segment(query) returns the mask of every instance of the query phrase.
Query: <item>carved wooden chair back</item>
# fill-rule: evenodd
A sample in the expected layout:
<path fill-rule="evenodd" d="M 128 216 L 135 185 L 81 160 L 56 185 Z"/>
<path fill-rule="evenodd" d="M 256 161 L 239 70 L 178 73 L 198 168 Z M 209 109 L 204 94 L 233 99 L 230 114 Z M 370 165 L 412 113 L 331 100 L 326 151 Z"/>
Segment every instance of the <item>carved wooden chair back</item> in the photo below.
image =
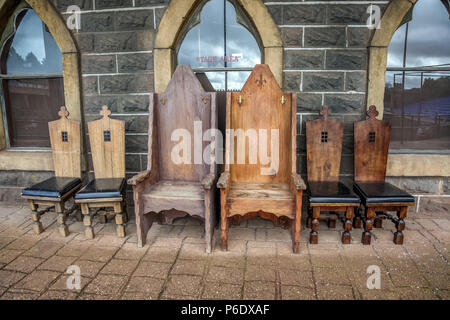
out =
<path fill-rule="evenodd" d="M 375 106 L 370 106 L 367 114 L 370 119 L 354 123 L 354 178 L 356 182 L 382 182 L 385 180 L 390 137 L 391 125 L 387 122 L 376 119 L 378 112 Z"/>
<path fill-rule="evenodd" d="M 58 177 L 76 177 L 81 178 L 81 149 L 80 126 L 79 121 L 68 120 L 69 113 L 63 105 L 59 112 L 60 119 L 48 123 L 51 144 L 55 176 Z"/>
<path fill-rule="evenodd" d="M 125 122 L 109 118 L 111 113 L 107 106 L 103 106 L 101 112 L 102 118 L 88 123 L 90 146 L 95 175 L 95 179 L 110 178 L 125 178 Z"/>
<path fill-rule="evenodd" d="M 313 121 L 308 121 L 306 124 L 307 161 L 307 169 L 308 181 L 339 181 L 339 177 L 343 135 L 344 127 L 343 122 L 329 118 L 330 112 L 328 106 L 323 106 L 320 113 L 322 117 Z"/>
<path fill-rule="evenodd" d="M 212 128 L 217 128 L 217 117 L 215 100 L 217 95 L 213 92 L 206 92 L 192 70 L 189 65 L 178 65 L 164 93 L 154 94 L 150 107 L 156 125 L 153 139 L 157 137 L 159 160 L 159 175 L 161 180 L 196 181 L 201 181 L 208 173 L 214 173 L 215 167 L 210 161 L 206 162 L 203 156 L 203 152 L 210 143 L 209 141 L 203 141 L 203 135 Z"/>
<path fill-rule="evenodd" d="M 268 183 L 271 182 L 290 182 L 291 174 L 296 171 L 295 149 L 296 145 L 296 95 L 291 93 L 284 93 L 279 86 L 268 65 L 256 65 L 240 92 L 232 92 L 227 94 L 226 129 L 234 129 L 234 135 L 226 135 L 226 170 L 231 172 L 231 181 Z M 278 166 L 277 170 L 266 161 L 267 156 L 273 159 L 278 158 Z M 272 131 L 278 136 L 278 145 L 272 141 Z M 263 137 L 265 132 L 267 143 L 259 143 Z M 251 143 L 257 152 L 249 152 Z M 241 130 L 242 136 L 237 138 Z"/>

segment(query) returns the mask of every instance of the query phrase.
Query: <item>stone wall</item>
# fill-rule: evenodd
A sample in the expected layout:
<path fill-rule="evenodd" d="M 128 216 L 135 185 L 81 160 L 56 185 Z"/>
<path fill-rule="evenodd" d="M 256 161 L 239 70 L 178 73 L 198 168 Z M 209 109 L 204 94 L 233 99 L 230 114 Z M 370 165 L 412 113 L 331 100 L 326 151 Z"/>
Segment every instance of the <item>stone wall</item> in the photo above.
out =
<path fill-rule="evenodd" d="M 263 0 L 280 31 L 284 47 L 284 90 L 298 92 L 298 171 L 306 175 L 305 132 L 305 122 L 317 118 L 321 106 L 326 103 L 332 111 L 332 117 L 345 122 L 341 173 L 344 180 L 351 181 L 353 174 L 353 122 L 361 120 L 365 112 L 368 51 L 367 47 L 370 37 L 370 30 L 366 27 L 367 9 L 373 1 L 320 1 L 298 0 L 285 1 L 275 0 Z M 103 104 L 110 106 L 114 118 L 126 121 L 126 169 L 128 177 L 146 168 L 147 158 L 147 130 L 149 93 L 153 92 L 153 44 L 157 27 L 170 0 L 52 0 L 65 19 L 68 5 L 78 5 L 81 9 L 81 30 L 73 32 L 81 53 L 81 64 L 83 83 L 84 115 L 86 122 L 99 118 L 98 112 Z M 19 189 L 50 175 L 45 172 L 28 172 L 2 171 L 0 175 L 0 201 L 18 199 Z M 448 178 L 389 178 L 392 182 L 418 195 L 438 195 L 449 194 Z M 389 1 L 374 1 L 384 10 Z"/>

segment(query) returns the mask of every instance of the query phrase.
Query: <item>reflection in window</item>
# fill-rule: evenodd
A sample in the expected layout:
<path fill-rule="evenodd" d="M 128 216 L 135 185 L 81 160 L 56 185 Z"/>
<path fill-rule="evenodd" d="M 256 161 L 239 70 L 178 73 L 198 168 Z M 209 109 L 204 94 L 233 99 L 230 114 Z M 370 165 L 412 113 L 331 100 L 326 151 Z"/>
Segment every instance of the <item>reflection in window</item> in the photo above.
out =
<path fill-rule="evenodd" d="M 388 49 L 388 55 L 384 104 L 385 108 L 384 118 L 392 124 L 391 141 L 391 149 L 440 150 L 450 150 L 450 26 L 449 13 L 440 0 L 420 0 L 405 17 L 402 24 L 394 34 Z"/>
<path fill-rule="evenodd" d="M 62 54 L 55 41 L 49 32 L 46 26 L 32 9 L 22 9 L 12 16 L 9 22 L 13 31 L 6 39 L 1 53 L 0 68 L 0 76 L 5 104 L 3 105 L 4 123 L 6 130 L 8 147 L 50 147 L 50 142 L 48 128 L 48 122 L 57 119 L 59 107 L 64 105 L 64 96 L 62 70 Z"/>
<path fill-rule="evenodd" d="M 178 49 L 177 64 L 189 64 L 196 71 L 205 72 L 213 86 L 217 90 L 240 90 L 248 77 L 255 64 L 261 63 L 261 51 L 257 41 L 254 36 L 255 32 L 250 22 L 234 1 L 218 0 L 204 1 L 192 16 L 182 36 L 182 41 Z"/>

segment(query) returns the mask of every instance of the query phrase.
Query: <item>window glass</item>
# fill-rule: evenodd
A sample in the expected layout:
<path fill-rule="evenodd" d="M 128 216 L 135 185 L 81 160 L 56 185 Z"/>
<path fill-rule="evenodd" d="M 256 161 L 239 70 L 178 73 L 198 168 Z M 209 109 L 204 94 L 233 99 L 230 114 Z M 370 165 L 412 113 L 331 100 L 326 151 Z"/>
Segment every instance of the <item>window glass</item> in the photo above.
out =
<path fill-rule="evenodd" d="M 10 47 L 6 63 L 6 74 L 55 74 L 62 73 L 62 54 L 53 38 L 47 29 L 45 25 L 33 10 L 27 10 L 17 16 L 16 23 L 19 22 Z"/>
<path fill-rule="evenodd" d="M 411 18 L 405 17 L 403 25 L 399 27 L 393 36 L 388 49 L 388 56 L 386 78 L 386 87 L 384 101 L 384 119 L 390 122 L 392 126 L 391 137 L 391 150 L 407 149 L 420 150 L 450 150 L 450 74 L 449 70 L 450 66 L 450 26 L 449 13 L 440 0 L 419 0 L 413 8 Z"/>
<path fill-rule="evenodd" d="M 205 2 L 193 15 L 188 24 L 187 31 L 178 50 L 177 64 L 188 64 L 194 69 L 203 69 L 213 86 L 217 90 L 240 90 L 250 73 L 246 70 L 235 70 L 231 68 L 245 68 L 249 70 L 261 62 L 261 51 L 257 41 L 249 30 L 250 24 L 244 14 L 236 10 L 235 6 L 229 1 L 221 0 L 211 0 Z M 213 68 L 221 68 L 219 71 Z"/>

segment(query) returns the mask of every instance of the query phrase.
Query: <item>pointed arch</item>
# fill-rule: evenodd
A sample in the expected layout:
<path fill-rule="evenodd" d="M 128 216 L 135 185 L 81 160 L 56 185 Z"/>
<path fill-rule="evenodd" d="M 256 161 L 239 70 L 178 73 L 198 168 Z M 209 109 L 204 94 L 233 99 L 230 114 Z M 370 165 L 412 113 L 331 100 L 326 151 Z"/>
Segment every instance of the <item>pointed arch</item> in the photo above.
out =
<path fill-rule="evenodd" d="M 52 36 L 55 40 L 62 54 L 65 104 L 67 109 L 70 113 L 69 118 L 73 120 L 82 121 L 82 109 L 81 80 L 79 53 L 76 43 L 64 20 L 51 1 L 47 0 L 24 0 L 35 12 L 46 25 Z M 8 152 L 3 152 L 0 156 L 1 160 L 4 160 L 5 167 L 9 170 L 52 170 L 52 164 L 47 157 L 51 158 L 51 153 L 47 153 L 35 152 L 38 161 L 30 159 L 30 154 L 23 155 L 23 161 L 17 161 L 17 155 L 9 156 Z M 10 16 L 14 13 L 15 9 L 21 2 L 6 0 L 0 0 L 0 35 L 2 35 L 6 30 Z M 6 147 L 5 134 L 1 113 L 0 116 L 0 151 Z M 21 152 L 15 152 L 16 154 Z"/>
<path fill-rule="evenodd" d="M 163 92 L 169 82 L 174 69 L 174 56 L 175 48 L 181 32 L 187 22 L 189 17 L 202 0 L 172 0 L 165 12 L 159 25 L 155 40 L 154 51 L 154 76 L 155 92 Z M 263 47 L 264 59 L 264 63 L 268 64 L 279 85 L 282 86 L 282 66 L 283 52 L 281 36 L 279 30 L 263 2 L 260 0 L 236 0 L 253 23 L 260 37 Z"/>

